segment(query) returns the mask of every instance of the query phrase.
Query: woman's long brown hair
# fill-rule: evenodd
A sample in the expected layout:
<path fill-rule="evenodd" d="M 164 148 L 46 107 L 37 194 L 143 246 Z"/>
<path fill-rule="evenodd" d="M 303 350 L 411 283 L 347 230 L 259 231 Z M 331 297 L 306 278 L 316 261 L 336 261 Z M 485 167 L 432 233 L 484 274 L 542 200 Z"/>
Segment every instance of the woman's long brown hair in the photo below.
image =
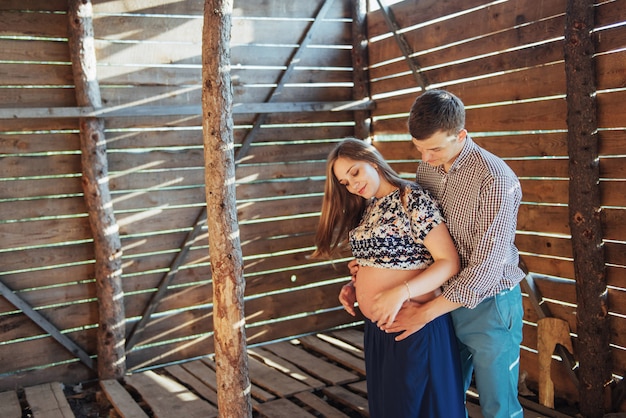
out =
<path fill-rule="evenodd" d="M 318 258 L 332 258 L 336 257 L 347 240 L 348 232 L 359 224 L 367 203 L 365 199 L 349 192 L 345 186 L 339 183 L 334 174 L 333 169 L 335 161 L 341 157 L 357 161 L 362 161 L 372 164 L 383 178 L 393 185 L 400 188 L 402 196 L 404 192 L 404 186 L 410 182 L 401 178 L 389 165 L 375 147 L 365 141 L 352 138 L 346 138 L 335 147 L 329 154 L 327 161 L 325 187 L 320 219 L 315 239 L 316 249 L 311 257 Z"/>

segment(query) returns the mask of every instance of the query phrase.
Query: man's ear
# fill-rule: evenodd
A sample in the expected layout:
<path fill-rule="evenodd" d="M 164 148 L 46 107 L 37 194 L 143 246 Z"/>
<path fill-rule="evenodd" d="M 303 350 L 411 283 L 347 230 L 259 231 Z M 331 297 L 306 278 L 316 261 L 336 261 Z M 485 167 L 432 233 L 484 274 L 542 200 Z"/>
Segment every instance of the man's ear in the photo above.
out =
<path fill-rule="evenodd" d="M 457 138 L 459 142 L 463 142 L 466 138 L 468 133 L 466 129 L 461 129 L 463 130 L 460 130 L 457 136 Z"/>

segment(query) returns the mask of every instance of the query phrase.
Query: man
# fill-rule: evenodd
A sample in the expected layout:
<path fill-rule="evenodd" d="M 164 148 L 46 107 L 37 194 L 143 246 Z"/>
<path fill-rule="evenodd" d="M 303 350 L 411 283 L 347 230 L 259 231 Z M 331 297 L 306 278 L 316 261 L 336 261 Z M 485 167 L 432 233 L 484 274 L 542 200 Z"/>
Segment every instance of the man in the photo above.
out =
<path fill-rule="evenodd" d="M 461 260 L 461 271 L 444 285 L 442 295 L 424 304 L 406 303 L 391 324 L 379 324 L 387 332 L 399 332 L 398 341 L 422 328 L 425 324 L 450 311 L 459 343 L 465 390 L 469 387 L 474 372 L 483 417 L 523 417 L 517 391 L 523 310 L 519 285 L 525 274 L 518 268 L 519 256 L 514 243 L 518 210 L 521 199 L 521 188 L 517 177 L 504 161 L 475 144 L 465 129 L 465 109 L 460 99 L 448 92 L 441 90 L 429 90 L 418 97 L 411 108 L 408 124 L 413 143 L 423 157 L 416 174 L 417 182 L 432 193 L 441 205 Z M 348 284 L 340 293 L 340 300 L 349 313 L 354 310 L 354 297 Z"/>

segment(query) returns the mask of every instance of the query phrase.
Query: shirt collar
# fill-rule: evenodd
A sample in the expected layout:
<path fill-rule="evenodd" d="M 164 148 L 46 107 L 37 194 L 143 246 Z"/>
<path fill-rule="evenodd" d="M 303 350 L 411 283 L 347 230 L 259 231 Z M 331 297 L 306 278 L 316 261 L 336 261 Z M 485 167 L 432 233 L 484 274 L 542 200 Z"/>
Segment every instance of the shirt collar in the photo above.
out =
<path fill-rule="evenodd" d="M 449 172 L 454 171 L 458 169 L 469 160 L 472 153 L 476 148 L 476 145 L 472 139 L 468 134 L 465 139 L 463 147 L 461 151 L 451 166 Z M 441 170 L 443 170 L 443 166 L 441 166 Z"/>

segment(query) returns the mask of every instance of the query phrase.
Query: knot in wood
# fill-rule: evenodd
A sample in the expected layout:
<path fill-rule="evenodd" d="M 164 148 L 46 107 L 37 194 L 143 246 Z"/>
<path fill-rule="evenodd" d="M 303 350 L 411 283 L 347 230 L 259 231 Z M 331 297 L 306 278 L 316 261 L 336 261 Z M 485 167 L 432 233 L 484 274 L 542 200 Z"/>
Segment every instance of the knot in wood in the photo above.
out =
<path fill-rule="evenodd" d="M 584 216 L 579 212 L 576 212 L 573 217 L 573 222 L 577 225 L 579 225 L 586 221 L 585 220 Z"/>

